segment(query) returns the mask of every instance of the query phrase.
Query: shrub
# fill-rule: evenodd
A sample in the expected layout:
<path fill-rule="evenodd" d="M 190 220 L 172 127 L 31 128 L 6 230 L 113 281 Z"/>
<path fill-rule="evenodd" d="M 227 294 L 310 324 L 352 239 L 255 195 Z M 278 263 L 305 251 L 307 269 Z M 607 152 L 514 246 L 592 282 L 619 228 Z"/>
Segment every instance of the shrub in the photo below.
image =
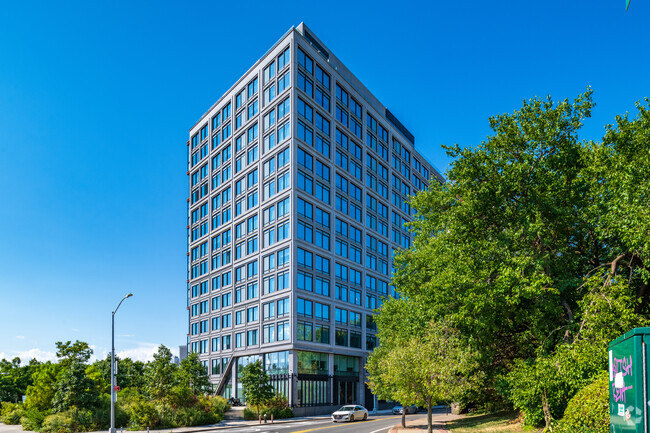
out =
<path fill-rule="evenodd" d="M 274 419 L 285 419 L 294 417 L 293 411 L 289 408 L 287 399 L 284 396 L 278 395 L 272 398 L 268 405 L 260 407 L 260 413 L 262 416 L 266 413 L 269 420 L 272 414 Z M 245 420 L 257 420 L 258 416 L 256 410 L 246 407 L 243 414 Z"/>
<path fill-rule="evenodd" d="M 243 414 L 244 420 L 258 420 L 258 416 L 256 410 L 248 407 L 244 407 Z M 260 413 L 262 413 L 264 408 L 260 408 Z"/>
<path fill-rule="evenodd" d="M 609 380 L 607 371 L 602 373 L 598 375 L 596 380 L 579 391 L 569 402 L 563 418 L 557 425 L 557 433 L 608 433 L 610 428 L 609 409 Z"/>
<path fill-rule="evenodd" d="M 92 420 L 91 418 L 92 429 L 97 431 L 106 430 L 110 427 L 110 394 L 102 394 L 98 401 L 98 405 L 92 411 Z M 124 410 L 128 403 L 124 402 L 124 399 L 121 394 L 115 406 L 115 424 L 116 428 L 127 427 L 129 419 L 127 412 Z"/>
<path fill-rule="evenodd" d="M 22 415 L 20 419 L 20 423 L 24 430 L 35 431 L 40 431 L 45 418 L 47 414 L 38 410 L 34 408 L 24 409 Z"/>
<path fill-rule="evenodd" d="M 11 425 L 15 425 L 20 424 L 20 419 L 23 414 L 23 405 L 18 403 L 2 402 L 0 412 L 0 419 L 4 424 Z"/>
<path fill-rule="evenodd" d="M 187 407 L 176 409 L 172 414 L 172 422 L 175 426 L 182 427 L 198 426 L 217 423 L 222 417 L 219 415 L 195 406 L 196 407 Z"/>
<path fill-rule="evenodd" d="M 138 400 L 130 405 L 127 411 L 130 419 L 129 427 L 135 428 L 140 430 L 144 430 L 148 427 L 153 428 L 160 426 L 162 422 L 161 417 L 154 404 L 145 400 Z"/>
<path fill-rule="evenodd" d="M 73 421 L 71 417 L 69 416 L 69 412 L 63 412 L 49 415 L 45 418 L 42 425 L 41 432 L 48 433 L 73 433 L 72 426 Z"/>
<path fill-rule="evenodd" d="M 205 396 L 198 396 L 198 404 L 202 406 L 205 410 L 209 410 L 214 413 L 218 414 L 222 417 L 229 409 L 230 411 L 230 406 L 225 398 L 218 396 L 214 396 L 209 395 Z"/>
<path fill-rule="evenodd" d="M 189 387 L 185 386 L 175 386 L 172 390 L 169 396 L 168 402 L 170 407 L 174 409 L 182 408 L 186 408 L 194 406 L 197 400 L 192 391 Z"/>

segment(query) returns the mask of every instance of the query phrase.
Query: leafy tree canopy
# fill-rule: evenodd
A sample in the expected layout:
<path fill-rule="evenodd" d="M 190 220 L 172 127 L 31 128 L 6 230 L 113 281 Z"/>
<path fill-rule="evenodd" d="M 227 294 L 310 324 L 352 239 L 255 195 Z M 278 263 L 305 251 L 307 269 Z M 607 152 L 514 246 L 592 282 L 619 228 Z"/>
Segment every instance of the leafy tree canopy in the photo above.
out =
<path fill-rule="evenodd" d="M 472 387 L 466 388 L 464 400 L 482 401 L 506 398 L 526 413 L 545 420 L 548 425 L 564 411 L 566 400 L 606 366 L 606 342 L 632 327 L 645 325 L 648 311 L 648 261 L 650 241 L 650 103 L 638 104 L 639 117 L 618 116 L 614 125 L 608 127 L 602 143 L 580 141 L 577 133 L 594 106 L 590 89 L 572 101 L 555 102 L 550 98 L 525 100 L 521 109 L 489 119 L 493 134 L 480 144 L 471 148 L 447 147 L 448 154 L 455 159 L 444 184 L 434 184 L 411 199 L 416 221 L 409 224 L 414 236 L 413 247 L 396 255 L 393 283 L 403 298 L 385 301 L 377 318 L 382 346 L 382 334 L 425 340 L 432 321 L 457 329 L 461 340 L 476 353 L 477 365 L 466 373 L 481 380 L 480 395 Z"/>
<path fill-rule="evenodd" d="M 244 397 L 247 404 L 256 407 L 258 416 L 259 416 L 259 407 L 269 402 L 274 397 L 274 390 L 269 382 L 269 378 L 262 364 L 260 360 L 250 363 L 244 367 L 238 380 L 242 384 Z"/>

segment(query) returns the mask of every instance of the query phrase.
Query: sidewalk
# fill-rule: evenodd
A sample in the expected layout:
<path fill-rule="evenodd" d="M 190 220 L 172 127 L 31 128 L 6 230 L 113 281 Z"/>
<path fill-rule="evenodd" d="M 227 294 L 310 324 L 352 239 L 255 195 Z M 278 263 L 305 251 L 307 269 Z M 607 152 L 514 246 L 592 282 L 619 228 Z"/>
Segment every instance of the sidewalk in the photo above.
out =
<path fill-rule="evenodd" d="M 407 416 L 406 423 L 406 428 L 401 427 L 401 421 L 387 432 L 389 433 L 394 433 L 407 432 L 412 433 L 420 431 L 427 431 L 427 415 L 422 416 L 418 413 L 418 417 L 414 419 Z M 464 415 L 444 414 L 432 414 L 432 428 L 433 432 L 447 432 L 445 425 L 447 421 L 450 421 L 464 417 Z"/>

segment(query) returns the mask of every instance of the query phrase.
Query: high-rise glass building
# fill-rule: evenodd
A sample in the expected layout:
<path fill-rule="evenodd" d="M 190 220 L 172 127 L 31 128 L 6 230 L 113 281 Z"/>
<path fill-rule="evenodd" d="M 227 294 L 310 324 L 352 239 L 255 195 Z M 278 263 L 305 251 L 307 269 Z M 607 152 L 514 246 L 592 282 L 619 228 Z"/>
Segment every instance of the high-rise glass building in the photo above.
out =
<path fill-rule="evenodd" d="M 285 395 L 297 413 L 324 412 L 343 403 L 359 403 L 373 409 L 374 401 L 365 384 L 364 360 L 377 344 L 373 310 L 380 306 L 383 298 L 395 294 L 390 285 L 393 252 L 411 246 L 411 237 L 404 224 L 412 219 L 412 211 L 405 198 L 433 182 L 443 182 L 441 175 L 416 150 L 413 136 L 303 23 L 288 32 L 259 60 L 191 127 L 188 145 L 189 198 L 188 203 L 188 349 L 199 354 L 219 395 L 243 397 L 236 373 L 246 364 L 261 359 L 276 389 Z"/>

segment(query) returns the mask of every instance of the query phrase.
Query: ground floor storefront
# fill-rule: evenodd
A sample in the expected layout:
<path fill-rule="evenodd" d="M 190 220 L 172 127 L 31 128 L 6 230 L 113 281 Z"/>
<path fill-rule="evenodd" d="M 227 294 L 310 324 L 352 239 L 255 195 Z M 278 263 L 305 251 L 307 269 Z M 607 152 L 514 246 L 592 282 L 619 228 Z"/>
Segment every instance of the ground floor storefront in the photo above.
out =
<path fill-rule="evenodd" d="M 286 397 L 295 414 L 299 416 L 329 413 L 344 404 L 359 404 L 365 406 L 369 411 L 387 408 L 391 405 L 377 401 L 366 385 L 366 377 L 364 367 L 365 361 L 364 357 L 300 350 L 285 351 L 229 358 L 226 367 L 221 359 L 217 363 L 221 368 L 218 375 L 211 376 L 215 386 L 215 392 L 227 398 L 233 397 L 245 404 L 241 383 L 237 380 L 244 366 L 252 362 L 261 361 L 276 392 Z"/>

